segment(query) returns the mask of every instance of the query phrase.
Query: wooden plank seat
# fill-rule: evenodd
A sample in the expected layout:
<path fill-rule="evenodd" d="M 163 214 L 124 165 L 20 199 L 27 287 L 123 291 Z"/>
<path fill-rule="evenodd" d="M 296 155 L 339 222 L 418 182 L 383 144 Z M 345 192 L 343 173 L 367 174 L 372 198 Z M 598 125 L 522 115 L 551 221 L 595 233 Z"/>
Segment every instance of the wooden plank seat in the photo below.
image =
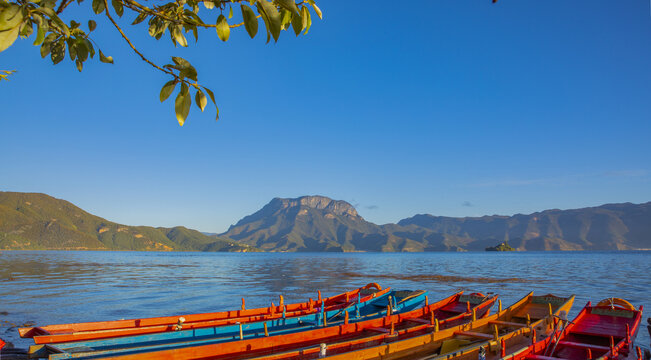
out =
<path fill-rule="evenodd" d="M 557 343 L 560 345 L 562 345 L 570 347 L 586 349 L 601 350 L 609 351 L 611 349 L 607 346 L 604 346 L 592 344 L 581 343 L 566 341 L 562 341 L 562 340 Z"/>
<path fill-rule="evenodd" d="M 385 328 L 379 327 L 370 327 L 365 330 L 367 330 L 382 333 L 386 333 L 386 334 L 390 333 L 390 330 Z"/>
<path fill-rule="evenodd" d="M 454 313 L 465 313 L 467 310 L 467 304 L 465 303 L 454 303 L 456 304 L 451 304 L 441 309 L 440 311 L 442 311 Z M 472 305 L 471 303 L 471 307 L 472 309 Z"/>
<path fill-rule="evenodd" d="M 431 325 L 431 321 L 422 319 L 420 318 L 409 318 L 405 320 L 420 324 Z"/>
<path fill-rule="evenodd" d="M 458 331 L 453 333 L 455 334 L 453 335 L 472 337 L 484 339 L 488 340 L 492 340 L 493 339 L 493 335 L 489 335 L 489 334 L 475 332 L 465 331 Z"/>
<path fill-rule="evenodd" d="M 569 360 L 564 358 L 553 357 L 538 355 L 531 355 L 526 357 L 527 360 Z"/>
<path fill-rule="evenodd" d="M 503 321 L 499 321 L 495 320 L 493 321 L 489 321 L 490 324 L 500 325 L 504 326 L 517 327 L 527 327 L 527 325 L 523 323 L 511 322 Z"/>
<path fill-rule="evenodd" d="M 605 319 L 602 317 L 589 314 L 578 324 L 572 328 L 572 332 L 575 333 L 594 336 L 604 337 L 608 338 L 612 336 L 616 338 L 621 338 L 625 336 L 625 332 L 626 324 L 628 319 L 622 318 L 617 318 Z"/>

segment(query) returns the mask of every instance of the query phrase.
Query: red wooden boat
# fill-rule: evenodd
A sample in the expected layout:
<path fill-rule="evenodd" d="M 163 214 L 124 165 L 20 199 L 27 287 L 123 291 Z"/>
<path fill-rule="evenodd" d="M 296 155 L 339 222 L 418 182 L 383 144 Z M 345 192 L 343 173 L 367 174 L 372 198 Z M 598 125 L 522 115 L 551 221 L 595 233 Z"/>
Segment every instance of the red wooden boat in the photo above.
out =
<path fill-rule="evenodd" d="M 573 321 L 558 321 L 557 329 L 552 335 L 522 350 L 502 358 L 508 360 L 531 360 L 592 359 L 613 360 L 627 357 L 632 348 L 641 321 L 643 306 L 637 309 L 625 300 L 616 298 L 611 298 L 599 302 L 596 306 L 592 306 L 590 302 L 586 305 Z"/>
<path fill-rule="evenodd" d="M 36 327 L 19 328 L 19 335 L 24 338 L 34 338 L 37 344 L 53 343 L 136 335 L 197 328 L 211 327 L 294 317 L 316 313 L 323 302 L 326 311 L 342 309 L 357 301 L 365 301 L 387 293 L 391 288 L 382 289 L 377 283 L 370 283 L 360 288 L 330 297 L 322 299 L 320 290 L 317 295 L 317 300 L 310 299 L 304 303 L 285 304 L 282 294 L 279 299 L 279 306 L 272 303 L 270 307 L 250 309 L 245 309 L 245 302 L 242 298 L 242 310 L 229 311 L 136 319 L 51 325 Z"/>
<path fill-rule="evenodd" d="M 216 344 L 182 347 L 159 351 L 143 348 L 134 349 L 130 352 L 121 354 L 78 353 L 73 356 L 77 358 L 136 360 L 159 359 L 249 359 L 253 358 L 282 360 L 297 359 L 318 359 L 320 344 L 328 343 L 328 351 L 345 351 L 354 348 L 356 344 L 374 342 L 382 343 L 386 339 L 391 339 L 398 336 L 425 334 L 463 324 L 488 315 L 497 297 L 479 294 L 465 295 L 459 293 L 437 302 L 412 311 L 358 322 L 349 322 L 347 318 L 342 324 L 305 331 L 272 336 L 264 336 L 257 338 L 237 340 Z"/>

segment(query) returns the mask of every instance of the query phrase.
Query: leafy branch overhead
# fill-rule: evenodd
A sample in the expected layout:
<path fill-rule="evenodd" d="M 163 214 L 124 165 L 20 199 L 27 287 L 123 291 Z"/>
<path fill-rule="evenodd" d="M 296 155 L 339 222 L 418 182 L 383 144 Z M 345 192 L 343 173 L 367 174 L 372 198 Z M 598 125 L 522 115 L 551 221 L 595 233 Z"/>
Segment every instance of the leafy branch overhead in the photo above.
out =
<path fill-rule="evenodd" d="M 228 41 L 232 29 L 243 27 L 250 37 L 254 38 L 259 32 L 259 18 L 263 23 L 267 43 L 278 40 L 281 32 L 291 27 L 296 36 L 308 33 L 312 23 L 311 11 L 322 19 L 322 12 L 313 0 L 303 0 L 297 3 L 293 0 L 177 0 L 158 5 L 148 6 L 135 0 L 87 0 L 94 14 L 106 17 L 125 42 L 143 61 L 172 78 L 161 89 L 159 98 L 162 103 L 178 90 L 174 103 L 176 117 L 181 127 L 187 118 L 192 104 L 192 92 L 194 92 L 194 101 L 201 111 L 205 109 L 209 98 L 215 106 L 218 120 L 219 114 L 213 91 L 198 83 L 198 73 L 188 60 L 178 57 L 172 57 L 172 63 L 161 66 L 148 58 L 136 47 L 119 23 L 129 11 L 134 18 L 130 23 L 133 27 L 147 20 L 149 35 L 158 41 L 167 33 L 175 46 L 188 47 L 188 35 L 198 42 L 199 30 L 213 30 L 221 41 Z M 34 35 L 34 45 L 40 47 L 41 57 L 49 56 L 53 64 L 59 64 L 67 55 L 81 73 L 86 61 L 98 55 L 100 62 L 113 64 L 113 58 L 104 54 L 91 35 L 97 28 L 97 22 L 91 19 L 82 28 L 82 21 L 71 19 L 67 22 L 62 19 L 66 9 L 75 0 L 0 0 L 0 53 L 10 47 L 18 37 L 27 38 Z M 0 80 L 4 79 L 13 72 L 1 70 Z M 206 14 L 200 14 L 200 6 L 206 8 Z M 76 0 L 79 5 L 85 0 Z"/>

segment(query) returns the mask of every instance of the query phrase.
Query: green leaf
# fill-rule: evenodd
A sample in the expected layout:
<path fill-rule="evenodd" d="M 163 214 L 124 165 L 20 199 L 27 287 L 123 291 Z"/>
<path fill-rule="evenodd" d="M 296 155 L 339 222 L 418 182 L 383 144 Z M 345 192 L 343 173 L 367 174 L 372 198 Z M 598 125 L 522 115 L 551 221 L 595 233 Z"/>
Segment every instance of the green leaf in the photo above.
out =
<path fill-rule="evenodd" d="M 192 29 L 193 35 L 195 39 L 195 43 L 198 42 L 198 30 L 196 26 L 193 26 Z"/>
<path fill-rule="evenodd" d="M 65 40 L 68 46 L 69 54 L 71 60 L 75 60 L 76 56 L 77 56 L 76 47 L 76 42 L 72 39 L 74 38 L 69 38 Z"/>
<path fill-rule="evenodd" d="M 105 11 L 105 5 L 104 0 L 93 0 L 92 3 L 92 8 L 95 13 L 95 14 L 99 14 Z"/>
<path fill-rule="evenodd" d="M 131 25 L 135 25 L 140 23 L 146 19 L 147 15 L 146 13 L 142 12 L 135 18 Z"/>
<path fill-rule="evenodd" d="M 167 82 L 161 89 L 159 97 L 160 98 L 160 102 L 164 102 L 171 94 L 174 90 L 176 85 L 176 81 L 174 80 L 170 80 L 172 81 Z"/>
<path fill-rule="evenodd" d="M 55 65 L 62 61 L 65 57 L 66 43 L 64 39 L 60 37 L 60 39 L 53 43 L 51 47 L 51 59 Z"/>
<path fill-rule="evenodd" d="M 108 63 L 113 64 L 114 62 L 112 57 L 110 56 L 106 57 L 102 52 L 100 48 L 99 53 L 100 57 L 100 61 L 104 63 Z"/>
<path fill-rule="evenodd" d="M 95 30 L 96 26 L 96 22 L 93 20 L 89 20 L 88 22 L 89 32 L 91 32 Z"/>
<path fill-rule="evenodd" d="M 223 41 L 227 41 L 229 37 L 230 33 L 230 28 L 227 22 L 227 21 L 226 17 L 222 14 L 220 14 L 217 20 L 216 29 L 219 38 Z"/>
<path fill-rule="evenodd" d="M 270 2 L 266 0 L 257 0 L 258 10 L 261 15 L 265 21 L 267 27 L 267 31 L 271 33 L 271 34 L 276 42 L 279 37 L 281 29 L 281 19 L 280 14 L 275 6 Z"/>
<path fill-rule="evenodd" d="M 183 47 L 187 47 L 188 46 L 187 41 L 185 37 L 182 32 L 182 25 L 178 25 L 173 27 L 170 30 L 174 40 L 180 45 Z"/>
<path fill-rule="evenodd" d="M 124 12 L 123 4 L 121 0 L 112 0 L 112 5 L 116 13 L 121 18 Z"/>
<path fill-rule="evenodd" d="M 294 14 L 298 14 L 300 12 L 299 11 L 294 0 L 276 0 L 280 6 Z"/>
<path fill-rule="evenodd" d="M 230 20 L 233 16 L 233 9 L 231 5 L 229 8 L 229 13 L 228 17 Z"/>
<path fill-rule="evenodd" d="M 0 32 L 0 52 L 4 51 L 6 49 L 12 45 L 14 43 L 18 36 L 19 30 L 19 26 L 15 26 L 15 27 L 7 30 L 1 31 Z"/>
<path fill-rule="evenodd" d="M 0 31 L 13 30 L 13 28 L 19 26 L 23 19 L 23 14 L 21 10 L 20 12 L 21 7 L 15 4 L 13 4 L 5 8 L 0 11 Z"/>
<path fill-rule="evenodd" d="M 216 115 L 216 121 L 219 120 L 219 109 L 216 104 L 214 94 L 211 89 L 202 86 L 202 87 L 208 94 L 211 100 L 215 106 L 217 112 Z"/>
<path fill-rule="evenodd" d="M 215 5 L 212 1 L 208 0 L 204 0 L 206 1 L 203 1 L 203 5 L 207 8 L 205 9 L 209 9 L 209 10 L 214 8 L 215 6 Z"/>
<path fill-rule="evenodd" d="M 95 51 L 93 46 L 91 42 L 87 39 L 84 40 L 84 41 L 89 52 L 90 57 L 93 58 L 95 55 Z"/>
<path fill-rule="evenodd" d="M 290 24 L 292 16 L 292 13 L 289 11 L 285 9 L 281 9 L 281 30 L 284 30 L 288 28 L 288 24 Z"/>
<path fill-rule="evenodd" d="M 316 13 L 319 18 L 322 19 L 322 12 L 318 6 L 316 5 L 314 0 L 307 0 L 310 5 L 312 6 Z"/>
<path fill-rule="evenodd" d="M 303 29 L 303 21 L 301 17 L 300 13 L 298 14 L 294 14 L 291 19 L 292 27 L 297 37 L 300 34 Z"/>
<path fill-rule="evenodd" d="M 45 58 L 51 52 L 51 48 L 52 42 L 56 39 L 57 35 L 57 34 L 52 33 L 48 35 L 47 35 L 42 45 L 41 46 L 40 51 L 42 58 Z"/>
<path fill-rule="evenodd" d="M 306 6 L 302 6 L 301 11 L 301 15 L 303 22 L 303 27 L 305 30 L 305 36 L 308 32 L 311 25 L 311 16 L 309 11 L 307 7 Z"/>
<path fill-rule="evenodd" d="M 33 44 L 33 45 L 38 46 L 42 44 L 45 38 L 45 31 L 43 27 L 39 26 L 36 38 Z"/>
<path fill-rule="evenodd" d="M 178 121 L 180 126 L 183 126 L 186 119 L 189 113 L 190 108 L 191 104 L 191 99 L 189 95 L 189 90 L 187 84 L 183 83 L 180 91 L 175 100 L 175 109 L 176 117 Z"/>
<path fill-rule="evenodd" d="M 207 104 L 207 98 L 205 94 L 200 90 L 197 90 L 197 91 L 195 95 L 195 102 L 196 104 L 201 110 L 203 112 Z"/>
<path fill-rule="evenodd" d="M 244 4 L 241 4 L 241 9 L 245 27 L 247 32 L 251 38 L 254 38 L 257 33 L 258 29 L 258 21 L 256 16 L 252 9 L 248 6 Z"/>
<path fill-rule="evenodd" d="M 189 67 L 193 66 L 191 64 L 191 63 L 183 58 L 179 57 L 172 57 L 173 62 L 181 69 Z"/>
<path fill-rule="evenodd" d="M 82 72 L 83 68 L 83 63 L 78 57 L 76 60 L 76 65 L 79 72 Z"/>
<path fill-rule="evenodd" d="M 20 27 L 19 34 L 21 37 L 30 37 L 33 32 L 33 28 L 31 24 L 32 23 L 28 21 L 26 22 L 21 23 Z"/>
<path fill-rule="evenodd" d="M 85 39 L 78 39 L 75 48 L 77 55 L 77 59 L 82 60 L 80 61 L 84 62 L 88 59 L 89 51 L 89 50 L 86 45 Z"/>

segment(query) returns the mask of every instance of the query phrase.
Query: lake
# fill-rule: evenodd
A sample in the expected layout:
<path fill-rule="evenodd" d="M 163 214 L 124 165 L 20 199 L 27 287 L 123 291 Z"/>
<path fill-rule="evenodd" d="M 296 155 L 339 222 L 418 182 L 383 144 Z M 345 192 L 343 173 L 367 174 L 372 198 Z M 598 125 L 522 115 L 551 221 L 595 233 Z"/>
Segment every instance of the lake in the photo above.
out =
<path fill-rule="evenodd" d="M 16 327 L 31 323 L 40 325 L 219 311 L 239 308 L 244 296 L 248 308 L 268 306 L 271 301 L 278 303 L 278 295 L 282 294 L 288 302 L 306 301 L 309 297 L 315 298 L 318 289 L 326 296 L 342 292 L 373 282 L 399 289 L 428 289 L 430 299 L 441 299 L 459 290 L 499 294 L 505 307 L 532 291 L 538 294 L 577 295 L 570 317 L 574 317 L 588 300 L 595 302 L 612 296 L 626 299 L 636 306 L 644 305 L 647 310 L 635 344 L 648 348 L 650 342 L 645 319 L 651 315 L 651 252 L 539 252 L 397 253 L 239 253 L 52 251 L 5 251 L 0 254 L 0 337 L 26 349 L 33 341 L 18 338 Z"/>

